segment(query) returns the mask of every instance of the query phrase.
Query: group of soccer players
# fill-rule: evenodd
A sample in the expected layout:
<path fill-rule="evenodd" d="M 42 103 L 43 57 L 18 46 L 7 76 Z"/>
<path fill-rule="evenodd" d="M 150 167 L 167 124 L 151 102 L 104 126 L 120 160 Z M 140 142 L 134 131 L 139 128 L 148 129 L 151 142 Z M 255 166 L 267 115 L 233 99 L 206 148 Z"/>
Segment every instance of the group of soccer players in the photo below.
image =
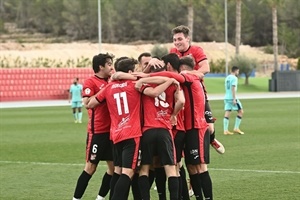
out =
<path fill-rule="evenodd" d="M 150 54 L 141 54 L 138 59 L 144 73 L 135 72 L 135 67 L 138 62 L 134 59 L 126 57 L 117 58 L 113 66 L 113 54 L 99 54 L 93 57 L 93 68 L 95 75 L 86 80 L 83 87 L 83 102 L 88 111 L 89 117 L 86 146 L 86 165 L 78 179 L 74 194 L 73 200 L 81 199 L 90 179 L 94 173 L 100 160 L 105 160 L 107 164 L 107 171 L 104 175 L 96 200 L 100 200 L 107 196 L 113 200 L 128 199 L 131 185 L 134 199 L 150 200 L 150 188 L 155 178 L 160 199 L 166 199 L 165 185 L 167 181 L 171 200 L 189 199 L 185 173 L 181 160 L 183 154 L 191 183 L 196 199 L 202 199 L 202 193 L 206 199 L 213 200 L 212 184 L 208 169 L 210 144 L 220 153 L 224 153 L 225 149 L 222 144 L 215 139 L 214 120 L 208 102 L 203 80 L 204 75 L 210 71 L 206 55 L 201 48 L 190 44 L 189 37 L 189 29 L 184 26 L 179 26 L 173 29 L 173 42 L 175 47 L 166 55 L 161 58 L 151 58 Z"/>

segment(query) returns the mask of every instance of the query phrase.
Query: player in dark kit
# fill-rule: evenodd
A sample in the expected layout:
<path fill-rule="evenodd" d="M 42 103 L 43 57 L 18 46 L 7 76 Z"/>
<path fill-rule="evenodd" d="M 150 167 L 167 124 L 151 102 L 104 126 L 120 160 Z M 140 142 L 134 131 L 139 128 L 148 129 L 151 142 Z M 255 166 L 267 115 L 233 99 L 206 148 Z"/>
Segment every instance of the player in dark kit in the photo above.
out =
<path fill-rule="evenodd" d="M 81 199 L 87 187 L 89 181 L 92 176 L 95 172 L 98 164 L 100 160 L 106 161 L 107 165 L 107 171 L 103 177 L 101 186 L 96 200 L 102 200 L 106 196 L 109 191 L 111 178 L 114 170 L 112 152 L 112 144 L 110 140 L 110 118 L 106 116 L 108 116 L 108 109 L 106 103 L 104 103 L 92 109 L 88 109 L 88 114 L 89 118 L 87 130 L 86 151 L 86 162 L 85 167 L 78 179 L 74 194 L 73 200 Z M 83 89 L 83 101 L 86 108 L 88 108 L 88 103 L 92 97 L 105 87 L 108 83 L 108 79 L 111 74 L 113 70 L 113 56 L 109 54 L 98 54 L 93 57 L 93 69 L 95 74 L 84 82 Z"/>

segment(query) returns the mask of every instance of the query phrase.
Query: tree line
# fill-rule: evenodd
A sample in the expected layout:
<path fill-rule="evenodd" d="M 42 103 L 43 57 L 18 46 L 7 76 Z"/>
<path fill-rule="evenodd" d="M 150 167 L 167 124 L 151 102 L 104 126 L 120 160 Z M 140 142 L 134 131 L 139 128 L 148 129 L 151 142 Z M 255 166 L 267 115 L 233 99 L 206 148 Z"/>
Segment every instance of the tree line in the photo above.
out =
<path fill-rule="evenodd" d="M 139 41 L 143 41 L 159 43 L 172 42 L 171 31 L 175 26 L 182 24 L 192 26 L 193 34 L 193 41 L 200 42 L 211 41 L 224 42 L 225 34 L 225 14 L 224 12 L 225 0 L 100 0 L 101 4 L 101 8 L 102 42 L 109 43 L 127 43 Z M 82 40 L 98 41 L 98 0 L 0 0 L 0 34 L 5 34 L 7 30 L 5 29 L 4 24 L 8 22 L 16 23 L 18 28 L 25 29 L 27 33 L 32 33 L 36 32 L 48 34 L 54 37 L 66 37 L 69 41 Z M 267 46 L 272 47 L 273 43 L 272 22 L 272 9 L 270 6 L 270 1 L 277 2 L 277 13 L 278 35 L 279 53 L 288 55 L 290 57 L 300 57 L 300 23 L 299 0 L 228 0 L 227 4 L 228 28 L 228 42 L 234 45 L 236 38 L 236 16 L 237 2 L 241 2 L 240 11 L 240 43 L 252 46 Z"/>

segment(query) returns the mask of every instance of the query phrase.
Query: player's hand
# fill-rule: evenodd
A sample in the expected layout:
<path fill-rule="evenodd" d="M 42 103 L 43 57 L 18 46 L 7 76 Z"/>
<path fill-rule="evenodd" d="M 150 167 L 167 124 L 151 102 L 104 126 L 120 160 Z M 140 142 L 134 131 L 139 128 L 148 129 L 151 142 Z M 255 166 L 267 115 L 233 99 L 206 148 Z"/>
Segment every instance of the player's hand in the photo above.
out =
<path fill-rule="evenodd" d="M 233 99 L 233 104 L 236 105 L 237 104 L 237 100 L 235 99 Z"/>
<path fill-rule="evenodd" d="M 171 115 L 170 120 L 172 126 L 178 125 L 177 124 L 177 117 L 175 115 Z"/>
<path fill-rule="evenodd" d="M 180 85 L 180 84 L 176 79 L 172 78 L 171 78 L 173 82 L 171 83 L 174 84 L 178 89 Z"/>
<path fill-rule="evenodd" d="M 163 68 L 165 65 L 163 61 L 156 58 L 152 58 L 149 62 L 147 66 L 147 68 L 152 66 L 156 69 L 161 68 Z"/>

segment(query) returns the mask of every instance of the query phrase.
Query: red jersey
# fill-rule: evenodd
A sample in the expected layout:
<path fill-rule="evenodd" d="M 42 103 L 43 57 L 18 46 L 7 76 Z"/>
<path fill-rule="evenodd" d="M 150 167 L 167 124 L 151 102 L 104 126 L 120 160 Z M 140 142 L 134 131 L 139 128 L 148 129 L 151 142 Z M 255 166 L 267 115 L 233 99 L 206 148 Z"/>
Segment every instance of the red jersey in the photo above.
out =
<path fill-rule="evenodd" d="M 194 69 L 197 70 L 199 69 L 199 63 L 204 60 L 207 60 L 207 57 L 202 48 L 198 46 L 194 46 L 192 45 L 184 52 L 180 52 L 175 48 L 170 49 L 170 53 L 175 53 L 177 54 L 179 58 L 190 55 L 191 56 L 194 58 L 195 62 L 195 64 Z M 204 88 L 205 98 L 207 99 L 206 93 L 207 93 L 204 83 L 204 81 L 203 79 L 199 80 L 202 82 L 203 90 Z"/>
<path fill-rule="evenodd" d="M 170 117 L 173 112 L 175 103 L 174 94 L 176 91 L 176 86 L 174 85 L 170 85 L 166 90 L 157 97 L 154 98 L 146 95 L 142 95 L 142 102 L 144 115 L 143 116 L 143 131 L 145 131 L 150 128 L 165 128 L 171 130 L 172 126 L 170 121 Z M 142 91 L 146 88 L 150 86 L 151 85 L 147 85 L 143 86 Z"/>
<path fill-rule="evenodd" d="M 141 114 L 140 116 L 141 108 L 141 94 L 135 88 L 135 83 L 130 80 L 122 80 L 118 81 L 113 81 L 108 84 L 103 91 L 96 96 L 96 99 L 101 103 L 105 101 L 107 103 L 111 120 L 111 131 L 110 129 L 111 138 L 114 144 L 122 141 L 128 139 L 139 137 L 142 135 L 141 130 Z M 106 118 L 110 118 L 107 115 Z"/>
<path fill-rule="evenodd" d="M 87 130 L 89 133 L 96 134 L 106 133 L 110 131 L 110 121 L 109 114 L 108 109 L 106 103 L 104 103 L 92 109 L 88 109 L 88 114 L 89 118 Z M 108 80 L 106 79 L 101 78 L 97 76 L 93 76 L 89 78 L 84 82 L 82 96 L 85 97 L 90 97 L 96 94 L 101 90 L 108 84 Z"/>
<path fill-rule="evenodd" d="M 195 128 L 199 129 L 201 128 L 205 128 L 209 127 L 205 119 L 205 96 L 204 92 L 203 87 L 199 79 L 200 78 L 195 75 L 189 74 L 182 74 L 183 77 L 184 75 L 185 80 L 183 89 L 186 101 L 184 109 L 184 119 L 185 129 L 188 130 Z"/>
<path fill-rule="evenodd" d="M 180 52 L 175 48 L 170 49 L 170 53 L 175 53 L 177 54 L 179 58 L 190 55 L 191 56 L 194 58 L 195 62 L 195 64 L 194 69 L 197 70 L 199 69 L 199 65 L 198 64 L 202 61 L 207 59 L 206 55 L 201 47 L 192 45 L 191 47 L 190 45 L 186 52 Z"/>
<path fill-rule="evenodd" d="M 177 115 L 177 123 L 175 127 L 176 130 L 181 131 L 185 131 L 184 122 L 184 109 L 185 108 L 181 109 Z"/>

